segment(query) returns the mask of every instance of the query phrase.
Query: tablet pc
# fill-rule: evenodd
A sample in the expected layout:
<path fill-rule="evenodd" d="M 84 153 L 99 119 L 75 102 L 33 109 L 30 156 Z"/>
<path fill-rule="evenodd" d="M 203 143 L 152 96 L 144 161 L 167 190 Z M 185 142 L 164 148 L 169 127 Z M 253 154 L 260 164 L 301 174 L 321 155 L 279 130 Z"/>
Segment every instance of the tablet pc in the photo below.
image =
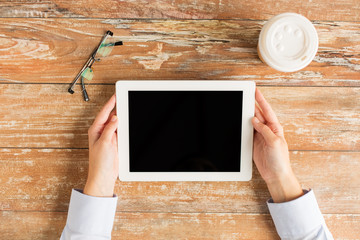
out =
<path fill-rule="evenodd" d="M 123 81 L 116 82 L 116 108 L 119 121 L 117 133 L 118 139 L 119 177 L 120 181 L 249 181 L 252 176 L 252 163 L 253 129 L 251 120 L 254 115 L 255 97 L 255 83 L 248 81 L 170 81 L 166 80 L 158 81 Z"/>

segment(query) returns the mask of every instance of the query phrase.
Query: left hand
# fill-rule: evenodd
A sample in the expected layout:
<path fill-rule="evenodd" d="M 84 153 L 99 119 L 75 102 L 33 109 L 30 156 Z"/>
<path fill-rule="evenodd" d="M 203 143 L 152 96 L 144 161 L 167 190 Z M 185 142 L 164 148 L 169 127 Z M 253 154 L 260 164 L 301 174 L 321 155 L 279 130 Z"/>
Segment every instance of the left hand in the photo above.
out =
<path fill-rule="evenodd" d="M 118 176 L 118 169 L 119 165 L 118 161 L 117 142 L 117 134 L 116 132 L 118 124 L 118 120 L 114 109 L 116 101 L 114 94 L 104 106 L 95 119 L 94 122 L 88 131 L 89 145 L 89 169 L 87 181 L 84 190 L 84 194 L 100 197 L 112 197 L 113 195 L 115 183 Z"/>

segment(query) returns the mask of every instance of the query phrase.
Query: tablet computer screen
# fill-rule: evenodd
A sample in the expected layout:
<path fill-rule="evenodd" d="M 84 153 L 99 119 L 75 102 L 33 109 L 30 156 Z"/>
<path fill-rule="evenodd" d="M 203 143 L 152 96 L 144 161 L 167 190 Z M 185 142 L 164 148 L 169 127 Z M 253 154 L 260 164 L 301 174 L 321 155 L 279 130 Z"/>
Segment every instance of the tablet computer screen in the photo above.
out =
<path fill-rule="evenodd" d="M 241 172 L 241 147 L 243 95 L 243 91 L 149 91 L 128 91 L 129 149 L 129 172 Z"/>

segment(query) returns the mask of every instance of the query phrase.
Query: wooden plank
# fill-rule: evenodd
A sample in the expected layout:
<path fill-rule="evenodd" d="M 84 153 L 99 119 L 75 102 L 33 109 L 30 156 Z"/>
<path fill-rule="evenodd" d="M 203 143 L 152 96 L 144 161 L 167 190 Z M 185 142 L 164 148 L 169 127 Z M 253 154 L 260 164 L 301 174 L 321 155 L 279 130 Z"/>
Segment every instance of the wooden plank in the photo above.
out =
<path fill-rule="evenodd" d="M 0 210 L 33 211 L 67 211 L 71 188 L 83 189 L 86 180 L 88 165 L 88 150 L 82 149 L 0 149 L 0 183 L 2 187 L 0 191 Z M 118 206 L 118 211 L 155 212 L 214 212 L 233 213 L 237 212 L 256 213 L 267 213 L 267 207 L 265 203 L 270 196 L 266 187 L 258 172 L 254 170 L 253 179 L 249 182 L 118 182 L 115 191 L 119 197 Z M 291 152 L 291 157 L 294 170 L 304 188 L 313 188 L 320 206 L 324 213 L 360 213 L 360 179 L 357 175 L 360 171 L 359 152 L 297 152 Z"/>
<path fill-rule="evenodd" d="M 161 0 L 153 1 L 149 5 L 147 1 L 127 1 L 105 0 L 99 1 L 95 0 L 81 1 L 58 1 L 54 0 L 44 1 L 20 0 L 14 1 L 0 1 L 0 17 L 26 17 L 49 18 L 55 17 L 102 18 L 133 18 L 198 19 L 231 19 L 235 18 L 246 19 L 267 19 L 277 14 L 285 12 L 294 12 L 302 14 L 311 19 L 316 20 L 360 21 L 360 6 L 358 1 L 354 0 L 342 0 L 331 2 L 324 0 L 302 1 L 294 1 L 280 0 L 275 2 L 271 0 L 255 1 L 207 0 L 190 1 L 192 0 Z"/>
<path fill-rule="evenodd" d="M 51 209 L 56 209 L 56 211 L 64 211 L 68 208 L 68 204 L 72 188 L 79 188 L 83 189 L 86 181 L 88 168 L 88 150 L 54 149 L 0 149 L 0 171 L 1 175 L 0 180 L 1 187 L 0 192 L 1 197 L 0 205 L 2 210 L 27 210 L 31 209 L 41 211 L 48 211 Z"/>
<path fill-rule="evenodd" d="M 272 69 L 259 60 L 256 49 L 259 33 L 264 21 L 216 20 L 149 20 L 91 19 L 23 19 L 1 18 L 0 26 L 0 81 L 22 83 L 70 83 L 86 61 L 106 30 L 111 30 L 124 41 L 124 46 L 116 47 L 110 56 L 94 64 L 95 77 L 92 82 L 110 84 L 120 79 L 212 79 L 235 80 L 256 80 L 258 84 L 275 85 L 309 86 L 360 86 L 360 25 L 356 22 L 314 22 L 319 35 L 319 51 L 313 62 L 303 70 L 293 73 L 283 73 Z"/>
<path fill-rule="evenodd" d="M 0 102 L 7 107 L 0 110 L 0 147 L 14 147 L 29 148 L 33 147 L 52 148 L 87 148 L 87 130 L 101 107 L 114 92 L 114 85 L 94 85 L 88 86 L 88 92 L 91 99 L 88 103 L 83 101 L 79 86 L 75 89 L 76 93 L 72 95 L 66 92 L 68 85 L 30 84 L 0 84 Z M 273 107 L 285 129 L 290 150 L 345 150 L 360 151 L 360 106 L 355 99 L 360 99 L 360 88 L 306 87 L 260 87 Z"/>
<path fill-rule="evenodd" d="M 194 214 L 185 213 L 153 214 L 131 214 L 131 221 L 129 222 L 130 216 L 124 216 L 122 214 L 115 219 L 113 238 L 126 239 L 187 239 L 216 240 L 221 239 L 225 240 L 246 239 L 267 239 L 279 239 L 270 215 L 266 215 L 229 213 L 231 214 L 202 213 Z M 358 239 L 360 215 L 351 214 L 349 215 L 325 215 L 324 217 L 327 224 L 335 239 Z"/>
<path fill-rule="evenodd" d="M 217 213 L 129 213 L 117 212 L 113 228 L 112 239 L 147 239 L 149 240 L 154 239 L 158 240 L 173 239 L 213 240 L 257 239 L 261 240 L 278 239 L 276 231 L 270 215 L 265 214 L 245 214 L 233 213 L 229 214 Z M 0 224 L 0 239 L 16 239 L 20 240 L 24 239 L 59 239 L 66 222 L 66 212 L 20 212 L 2 211 L 0 217 L 0 221 L 7 224 Z M 354 214 L 333 214 L 323 216 L 335 239 L 358 239 L 360 215 Z"/>
<path fill-rule="evenodd" d="M 360 150 L 360 115 L 360 106 L 355 99 L 360 99 L 360 88 L 320 88 L 267 88 L 263 89 L 266 97 L 271 104 L 285 130 L 285 136 L 289 145 L 289 149 L 310 150 Z"/>

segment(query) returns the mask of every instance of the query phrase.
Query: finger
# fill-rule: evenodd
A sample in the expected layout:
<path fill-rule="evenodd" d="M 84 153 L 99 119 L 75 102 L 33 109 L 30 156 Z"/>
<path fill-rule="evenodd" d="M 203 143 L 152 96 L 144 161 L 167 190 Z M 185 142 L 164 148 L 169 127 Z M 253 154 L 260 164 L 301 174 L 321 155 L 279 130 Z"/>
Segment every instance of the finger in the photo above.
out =
<path fill-rule="evenodd" d="M 263 115 L 262 111 L 256 103 L 255 105 L 255 117 L 257 117 L 260 121 L 261 122 L 265 124 L 265 119 Z"/>
<path fill-rule="evenodd" d="M 115 135 L 114 133 L 111 140 L 114 145 L 117 145 L 117 134 L 115 131 Z"/>
<path fill-rule="evenodd" d="M 93 125 L 96 126 L 100 126 L 104 125 L 107 121 L 109 117 L 110 113 L 111 113 L 115 106 L 116 102 L 115 94 L 114 94 L 103 107 L 98 114 L 95 119 Z"/>
<path fill-rule="evenodd" d="M 266 100 L 260 91 L 261 90 L 256 89 L 256 94 L 258 94 L 257 99 L 257 101 L 261 101 L 262 98 L 263 102 L 262 106 L 266 108 L 266 104 L 268 108 L 267 112 L 270 113 L 271 113 L 272 116 L 264 117 L 264 116 L 266 112 L 261 110 L 261 109 L 258 105 L 258 117 L 256 114 L 255 116 L 259 118 L 259 119 L 262 123 L 267 123 L 267 125 L 272 131 L 275 135 L 282 137 L 284 136 L 283 128 L 277 118 L 269 103 Z M 265 118 L 265 122 L 263 120 L 262 122 L 261 116 L 264 120 Z"/>
<path fill-rule="evenodd" d="M 270 105 L 266 100 L 258 88 L 256 88 L 255 95 L 256 100 L 262 110 L 263 115 L 267 123 L 268 122 L 274 124 L 279 124 L 279 122 L 275 114 Z"/>
<path fill-rule="evenodd" d="M 268 126 L 274 134 L 280 137 L 283 137 L 284 136 L 284 132 L 283 127 L 279 124 L 269 124 Z"/>
<path fill-rule="evenodd" d="M 112 111 L 109 116 L 107 120 L 106 124 L 110 122 L 112 118 L 112 116 L 116 115 L 116 109 L 112 110 Z"/>
<path fill-rule="evenodd" d="M 88 137 L 89 147 L 91 148 L 99 137 L 100 136 L 94 136 L 94 135 L 91 130 L 91 128 L 89 128 L 88 133 Z"/>
<path fill-rule="evenodd" d="M 111 120 L 105 127 L 102 133 L 100 138 L 105 141 L 111 142 L 112 139 L 115 134 L 115 132 L 118 126 L 118 119 L 116 115 L 114 115 L 111 119 Z"/>
<path fill-rule="evenodd" d="M 112 110 L 114 107 L 116 101 L 115 97 L 115 93 L 108 101 L 101 110 L 98 114 L 93 123 L 90 127 L 88 131 L 89 146 L 92 146 L 100 137 L 102 132 L 105 127 L 106 123 L 110 121 L 111 117 L 116 113 L 116 109 Z M 111 111 L 110 116 L 107 112 Z M 107 117 L 108 114 L 109 116 Z"/>
<path fill-rule="evenodd" d="M 272 143 L 277 137 L 271 130 L 269 127 L 262 123 L 255 117 L 252 119 L 252 123 L 256 131 L 260 133 L 264 138 L 266 143 L 269 145 L 273 144 Z"/>
<path fill-rule="evenodd" d="M 105 124 L 101 125 L 97 128 L 97 131 L 98 139 L 106 126 L 111 120 L 114 115 L 116 115 L 116 109 L 114 109 L 110 114 Z"/>
<path fill-rule="evenodd" d="M 112 116 L 116 115 L 116 109 L 114 109 L 110 114 L 105 124 L 95 125 L 95 123 L 90 127 L 88 131 L 89 141 L 90 146 L 91 146 L 100 138 L 103 131 L 107 124 L 108 123 L 111 121 Z"/>

